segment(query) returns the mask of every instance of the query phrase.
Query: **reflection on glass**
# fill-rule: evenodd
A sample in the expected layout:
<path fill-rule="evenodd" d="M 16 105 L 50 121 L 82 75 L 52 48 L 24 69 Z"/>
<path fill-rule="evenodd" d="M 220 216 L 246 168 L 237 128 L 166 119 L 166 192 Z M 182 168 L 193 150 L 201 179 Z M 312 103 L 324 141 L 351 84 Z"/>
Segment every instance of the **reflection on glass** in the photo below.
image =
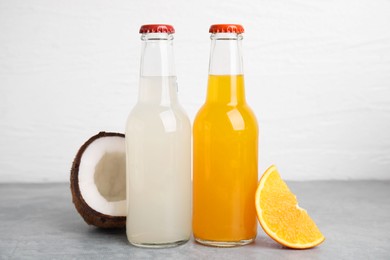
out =
<path fill-rule="evenodd" d="M 172 132 L 176 131 L 177 128 L 176 123 L 176 119 L 174 114 L 172 110 L 167 110 L 160 113 L 160 117 L 164 127 L 166 133 L 167 132 Z"/>
<path fill-rule="evenodd" d="M 229 118 L 232 125 L 233 129 L 237 131 L 246 129 L 245 128 L 245 123 L 243 118 L 240 112 L 235 108 L 227 112 L 227 114 Z"/>

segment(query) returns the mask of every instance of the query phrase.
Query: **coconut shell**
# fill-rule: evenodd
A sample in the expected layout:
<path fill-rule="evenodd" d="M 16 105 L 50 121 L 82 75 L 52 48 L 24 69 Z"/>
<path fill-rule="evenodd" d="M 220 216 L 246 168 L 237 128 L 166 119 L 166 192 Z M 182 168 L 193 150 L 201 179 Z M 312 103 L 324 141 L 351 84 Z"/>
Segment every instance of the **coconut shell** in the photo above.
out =
<path fill-rule="evenodd" d="M 91 208 L 84 200 L 82 196 L 80 191 L 78 179 L 79 173 L 79 168 L 82 156 L 84 152 L 90 144 L 99 138 L 112 136 L 125 137 L 125 135 L 120 133 L 101 132 L 94 136 L 93 136 L 80 147 L 73 162 L 70 177 L 70 187 L 72 194 L 72 199 L 75 206 L 78 212 L 82 217 L 88 225 L 93 225 L 100 228 L 121 228 L 125 227 L 126 221 L 126 216 L 112 216 L 100 213 Z"/>

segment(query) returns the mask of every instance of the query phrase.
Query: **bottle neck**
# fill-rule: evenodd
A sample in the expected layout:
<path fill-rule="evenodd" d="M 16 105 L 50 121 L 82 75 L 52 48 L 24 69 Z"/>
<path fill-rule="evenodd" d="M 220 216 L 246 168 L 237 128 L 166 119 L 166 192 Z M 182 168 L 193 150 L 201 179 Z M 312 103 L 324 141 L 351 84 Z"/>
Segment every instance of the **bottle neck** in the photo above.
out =
<path fill-rule="evenodd" d="M 231 33 L 216 33 L 211 35 L 211 49 L 210 54 L 209 75 L 243 75 L 242 47 L 242 40 L 243 38 L 241 34 Z"/>
<path fill-rule="evenodd" d="M 138 103 L 142 104 L 162 106 L 168 107 L 178 103 L 177 96 L 177 84 L 175 76 L 159 77 L 141 76 L 140 79 L 139 88 Z"/>
<path fill-rule="evenodd" d="M 173 35 L 166 33 L 148 33 L 146 34 L 142 34 L 141 38 L 142 42 L 142 52 L 141 56 L 140 77 L 155 77 L 174 76 L 176 75 L 174 63 L 173 46 Z"/>
<path fill-rule="evenodd" d="M 173 35 L 165 33 L 148 33 L 141 36 L 142 44 L 139 91 L 138 102 L 144 104 L 149 104 L 163 106 L 169 106 L 177 102 L 177 88 L 175 68 L 174 64 L 173 45 Z"/>
<path fill-rule="evenodd" d="M 246 103 L 245 95 L 244 80 L 243 75 L 209 75 L 207 92 L 206 103 L 211 104 L 216 104 L 226 106 L 235 106 Z"/>
<path fill-rule="evenodd" d="M 243 35 L 234 33 L 217 33 L 211 35 L 211 46 L 209 70 L 208 88 L 207 93 L 206 103 L 222 104 L 223 105 L 234 106 L 245 103 L 245 95 L 243 69 L 242 50 L 241 44 Z"/>

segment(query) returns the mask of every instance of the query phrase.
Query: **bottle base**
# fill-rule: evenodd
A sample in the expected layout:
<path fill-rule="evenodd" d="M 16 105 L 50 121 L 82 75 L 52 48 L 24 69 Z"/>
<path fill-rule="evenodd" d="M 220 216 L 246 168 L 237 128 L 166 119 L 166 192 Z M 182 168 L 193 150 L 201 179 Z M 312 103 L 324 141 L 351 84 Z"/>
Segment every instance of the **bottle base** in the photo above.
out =
<path fill-rule="evenodd" d="M 156 248 L 154 249 L 161 248 L 167 248 L 179 246 L 189 241 L 187 240 L 178 240 L 180 241 L 176 241 L 167 243 L 137 243 L 129 241 L 131 245 L 142 248 Z"/>
<path fill-rule="evenodd" d="M 220 241 L 206 240 L 198 238 L 195 237 L 195 241 L 203 245 L 215 247 L 222 247 L 224 248 L 228 247 L 232 247 L 243 246 L 252 243 L 255 239 L 256 238 L 247 239 L 249 240 L 230 241 Z"/>

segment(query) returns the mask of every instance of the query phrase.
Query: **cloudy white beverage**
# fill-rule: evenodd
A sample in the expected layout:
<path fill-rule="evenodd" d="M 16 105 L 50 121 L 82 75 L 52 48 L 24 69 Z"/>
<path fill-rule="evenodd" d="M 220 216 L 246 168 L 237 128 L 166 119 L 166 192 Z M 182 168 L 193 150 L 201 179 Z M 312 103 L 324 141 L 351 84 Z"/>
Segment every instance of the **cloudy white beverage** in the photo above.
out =
<path fill-rule="evenodd" d="M 145 25 L 140 28 L 142 47 L 139 93 L 138 102 L 129 115 L 126 128 L 126 156 L 127 218 L 126 229 L 129 242 L 135 246 L 146 247 L 167 247 L 179 245 L 188 241 L 191 233 L 191 125 L 188 117 L 178 102 L 177 93 L 177 86 L 173 54 L 173 27 L 169 25 Z"/>

